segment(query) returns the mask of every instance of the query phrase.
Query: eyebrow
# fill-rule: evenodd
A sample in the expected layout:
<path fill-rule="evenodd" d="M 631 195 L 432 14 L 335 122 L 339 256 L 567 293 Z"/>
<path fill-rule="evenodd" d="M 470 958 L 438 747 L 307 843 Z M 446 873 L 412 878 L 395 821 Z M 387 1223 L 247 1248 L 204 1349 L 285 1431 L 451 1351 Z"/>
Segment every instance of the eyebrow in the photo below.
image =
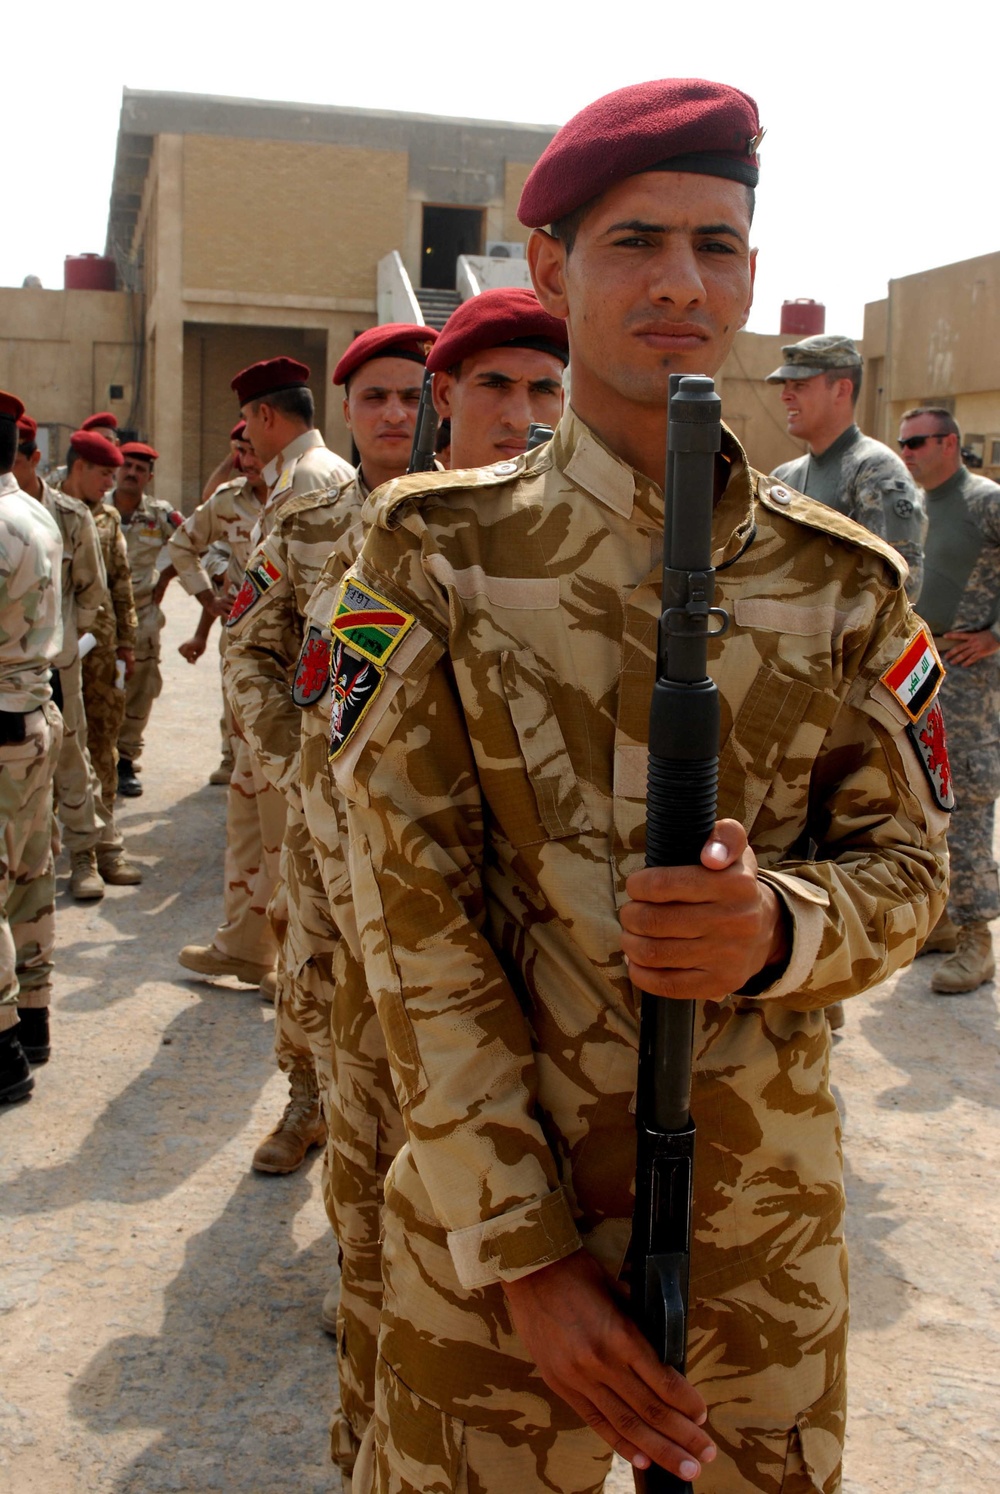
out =
<path fill-rule="evenodd" d="M 624 220 L 608 226 L 601 235 L 625 231 L 662 234 L 672 231 L 668 225 L 646 222 L 642 220 Z M 698 225 L 691 231 L 696 236 L 716 236 L 723 235 L 733 237 L 742 243 L 746 241 L 746 236 L 736 227 L 725 222 L 712 224 Z"/>
<path fill-rule="evenodd" d="M 397 389 L 395 386 L 362 386 L 361 392 L 365 394 L 370 394 L 372 393 L 384 396 L 389 393 L 396 392 L 402 395 L 415 394 L 419 396 L 421 388 L 420 384 L 415 384 Z"/>

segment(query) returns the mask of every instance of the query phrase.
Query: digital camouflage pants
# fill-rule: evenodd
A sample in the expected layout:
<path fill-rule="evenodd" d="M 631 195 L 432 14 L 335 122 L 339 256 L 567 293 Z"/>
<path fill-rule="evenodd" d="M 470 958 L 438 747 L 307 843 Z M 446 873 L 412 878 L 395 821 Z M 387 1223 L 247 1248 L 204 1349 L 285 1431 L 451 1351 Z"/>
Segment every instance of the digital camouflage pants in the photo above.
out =
<path fill-rule="evenodd" d="M 54 779 L 56 806 L 62 830 L 63 843 L 69 854 L 94 849 L 120 849 L 123 842 L 115 827 L 114 816 L 104 804 L 101 784 L 93 767 L 88 747 L 87 721 L 84 707 L 81 662 L 76 659 L 70 666 L 59 670 L 63 699 L 63 737 Z"/>
<path fill-rule="evenodd" d="M 599 1494 L 610 1466 L 611 1450 L 545 1385 L 513 1330 L 500 1285 L 469 1292 L 458 1283 L 443 1230 L 432 1220 L 430 1206 L 407 1147 L 390 1173 L 384 1215 L 383 1271 L 384 1297 L 376 1387 L 376 1415 L 355 1469 L 354 1494 Z M 847 1272 L 841 1238 L 812 1248 L 793 1264 L 714 1299 L 691 1300 L 687 1373 L 709 1405 L 708 1427 L 720 1451 L 697 1482 L 698 1494 L 838 1494 L 845 1418 L 845 1366 L 847 1327 Z"/>
<path fill-rule="evenodd" d="M 62 735 L 62 723 L 58 709 L 51 703 L 25 716 L 25 742 L 0 745 L 0 829 L 3 838 L 0 853 L 0 1032 L 16 1025 L 18 1007 L 48 1007 L 55 936 L 54 898 L 55 890 L 52 844 L 52 783 Z"/>
<path fill-rule="evenodd" d="M 163 688 L 160 667 L 161 645 L 161 632 L 166 620 L 162 610 L 151 600 L 137 607 L 138 625 L 133 673 L 126 685 L 124 718 L 117 742 L 119 755 L 134 763 L 140 759 L 144 743 L 144 736 L 154 703 Z"/>
<path fill-rule="evenodd" d="M 969 667 L 949 666 L 939 693 L 944 715 L 956 801 L 947 836 L 951 868 L 949 915 L 959 926 L 1000 917 L 1000 889 L 993 846 L 995 801 L 1000 790 L 1000 654 L 995 654 Z M 947 649 L 946 639 L 940 646 Z"/>
<path fill-rule="evenodd" d="M 83 696 L 87 725 L 87 746 L 91 761 L 101 787 L 101 797 L 105 808 L 113 817 L 117 786 L 117 742 L 125 710 L 125 691 L 116 686 L 117 657 L 114 649 L 97 646 L 87 655 L 82 666 Z"/>

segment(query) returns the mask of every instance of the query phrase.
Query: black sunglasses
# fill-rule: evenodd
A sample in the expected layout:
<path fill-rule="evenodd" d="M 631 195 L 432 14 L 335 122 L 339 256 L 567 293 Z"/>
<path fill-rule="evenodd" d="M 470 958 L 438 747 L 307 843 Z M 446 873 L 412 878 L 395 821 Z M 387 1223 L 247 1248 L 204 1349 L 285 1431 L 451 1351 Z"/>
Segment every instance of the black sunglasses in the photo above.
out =
<path fill-rule="evenodd" d="M 929 435 L 918 435 L 899 440 L 898 445 L 901 450 L 914 450 L 922 448 L 928 440 L 934 439 L 941 440 L 945 438 L 944 433 L 937 433 Z"/>

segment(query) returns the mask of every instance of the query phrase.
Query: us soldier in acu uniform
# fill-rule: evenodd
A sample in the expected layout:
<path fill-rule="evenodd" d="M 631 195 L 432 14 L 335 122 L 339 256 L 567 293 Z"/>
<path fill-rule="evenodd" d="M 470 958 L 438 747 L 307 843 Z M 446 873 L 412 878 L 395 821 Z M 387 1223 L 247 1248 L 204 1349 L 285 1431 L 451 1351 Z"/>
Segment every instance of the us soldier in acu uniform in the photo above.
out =
<path fill-rule="evenodd" d="M 112 499 L 121 519 L 129 561 L 138 623 L 133 672 L 126 685 L 125 716 L 118 739 L 118 791 L 126 797 L 138 797 L 143 791 L 134 769 L 141 757 L 145 735 L 154 702 L 162 690 L 160 634 L 166 619 L 159 606 L 174 571 L 171 565 L 160 569 L 158 563 L 172 535 L 182 522 L 182 516 L 165 500 L 145 494 L 159 453 L 145 442 L 126 442 L 121 448 L 123 463 Z"/>
<path fill-rule="evenodd" d="M 781 384 L 789 434 L 808 443 L 806 455 L 776 467 L 772 477 L 851 518 L 895 547 L 910 566 L 905 589 L 912 604 L 917 606 L 923 577 L 923 549 L 928 517 L 920 494 L 899 456 L 883 443 L 862 434 L 853 417 L 862 379 L 863 360 L 851 338 L 822 333 L 782 348 L 784 363 L 766 378 L 768 384 Z"/>
<path fill-rule="evenodd" d="M 25 1098 L 34 1086 L 28 1063 L 44 1063 L 50 1056 L 48 1011 L 55 936 L 52 837 L 52 780 L 62 732 L 61 717 L 51 698 L 50 669 L 61 648 L 61 542 L 57 524 L 45 508 L 23 492 L 12 475 L 23 405 L 16 397 L 0 390 L 0 837 L 0 1102 Z"/>
<path fill-rule="evenodd" d="M 844 517 L 753 471 L 728 432 L 719 459 L 714 537 L 718 598 L 734 625 L 711 649 L 723 717 L 719 821 L 697 867 L 644 870 L 647 729 L 659 611 L 668 373 L 715 373 L 750 311 L 754 264 L 749 235 L 760 131 L 754 102 L 731 87 L 688 79 L 637 85 L 598 101 L 560 130 L 527 179 L 519 210 L 538 299 L 569 325 L 573 404 L 548 445 L 493 469 L 402 478 L 372 497 L 365 550 L 342 590 L 331 632 L 351 687 L 340 713 L 332 764 L 349 809 L 351 883 L 369 980 L 383 1027 L 408 1138 L 386 1181 L 384 1291 L 374 1429 L 357 1462 L 355 1490 L 599 1491 L 615 1446 L 639 1468 L 654 1459 L 686 1479 L 708 1464 L 711 1494 L 834 1494 L 840 1482 L 847 1310 L 838 1114 L 828 1086 L 827 1004 L 866 989 L 912 958 L 945 900 L 944 813 L 910 727 L 898 666 L 916 649 L 929 711 L 941 667 L 908 604 L 895 551 Z M 664 1369 L 622 1307 L 614 1283 L 626 1273 L 634 1179 L 638 991 L 698 1000 L 693 1108 L 698 1127 L 688 1381 Z"/>
<path fill-rule="evenodd" d="M 901 418 L 899 441 L 904 462 L 925 491 L 929 516 L 925 584 L 920 609 L 943 656 L 947 671 L 941 693 L 947 724 L 949 753 L 954 774 L 956 802 L 948 832 L 951 867 L 951 891 L 948 910 L 923 950 L 950 953 L 932 978 L 932 989 L 945 996 L 969 991 L 992 979 L 996 969 L 989 923 L 1000 914 L 1000 892 L 993 850 L 995 802 L 1000 782 L 1000 485 L 967 470 L 962 462 L 960 431 L 952 415 L 941 407 L 909 409 Z"/>
<path fill-rule="evenodd" d="M 90 759 L 82 690 L 82 665 L 79 655 L 79 639 L 93 628 L 106 596 L 106 577 L 98 533 L 87 505 L 54 488 L 38 476 L 39 452 L 36 443 L 37 423 L 26 415 L 18 422 L 19 445 L 13 473 L 22 490 L 41 503 L 56 521 L 62 541 L 61 587 L 62 601 L 62 648 L 55 660 L 60 687 L 63 734 L 54 780 L 57 805 L 63 833 L 63 842 L 71 860 L 70 893 L 78 901 L 94 900 L 104 896 L 104 882 L 97 869 L 96 850 L 104 838 L 108 818 L 103 806 L 100 784 Z"/>

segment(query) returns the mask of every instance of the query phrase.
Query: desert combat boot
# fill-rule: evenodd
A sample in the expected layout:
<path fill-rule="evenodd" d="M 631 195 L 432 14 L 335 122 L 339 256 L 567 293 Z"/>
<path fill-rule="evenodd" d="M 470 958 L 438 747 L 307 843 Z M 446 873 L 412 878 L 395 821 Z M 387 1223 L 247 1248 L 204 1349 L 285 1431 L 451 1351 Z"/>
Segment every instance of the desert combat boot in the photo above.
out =
<path fill-rule="evenodd" d="M 975 922 L 957 927 L 957 950 L 946 959 L 935 973 L 931 982 L 932 990 L 940 994 L 959 994 L 972 991 L 993 978 L 996 968 L 989 923 Z"/>
<path fill-rule="evenodd" d="M 921 947 L 917 952 L 918 956 L 934 953 L 953 953 L 957 946 L 958 928 L 945 910 Z"/>
<path fill-rule="evenodd" d="M 105 882 L 98 870 L 96 849 L 73 852 L 71 859 L 71 873 L 69 885 L 70 894 L 77 901 L 97 900 L 105 896 Z"/>
<path fill-rule="evenodd" d="M 303 1162 L 310 1148 L 324 1145 L 326 1140 L 326 1125 L 321 1113 L 316 1076 L 303 1069 L 295 1069 L 290 1076 L 291 1098 L 278 1125 L 257 1148 L 251 1164 L 255 1171 L 273 1174 L 284 1174 L 296 1170 Z"/>

